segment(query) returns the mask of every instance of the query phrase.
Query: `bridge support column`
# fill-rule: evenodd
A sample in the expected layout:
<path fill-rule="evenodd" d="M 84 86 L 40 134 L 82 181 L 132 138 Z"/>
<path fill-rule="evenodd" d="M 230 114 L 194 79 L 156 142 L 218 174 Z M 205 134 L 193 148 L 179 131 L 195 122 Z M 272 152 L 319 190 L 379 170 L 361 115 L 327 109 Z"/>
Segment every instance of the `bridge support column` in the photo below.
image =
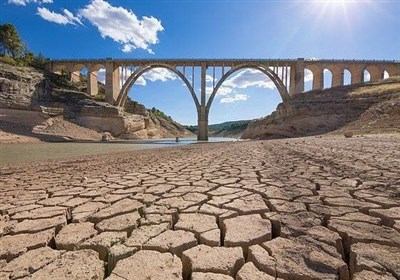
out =
<path fill-rule="evenodd" d="M 89 72 L 88 70 L 87 79 L 87 93 L 92 96 L 94 96 L 98 94 L 98 87 L 97 72 Z"/>
<path fill-rule="evenodd" d="M 79 83 L 80 81 L 80 71 L 76 71 L 74 72 L 70 72 L 70 81 L 74 83 Z"/>
<path fill-rule="evenodd" d="M 318 72 L 314 73 L 313 82 L 313 90 L 322 90 L 324 87 L 324 75 L 323 70 L 320 70 L 319 68 Z"/>
<path fill-rule="evenodd" d="M 207 67 L 206 63 L 202 63 L 201 68 L 201 103 L 199 108 L 198 109 L 198 128 L 197 139 L 201 141 L 208 141 L 208 111 L 206 107 L 206 73 Z"/>
<path fill-rule="evenodd" d="M 351 83 L 352 85 L 355 84 L 363 83 L 364 81 L 364 69 L 360 67 L 351 67 L 349 70 L 351 74 Z"/>
<path fill-rule="evenodd" d="M 198 111 L 198 125 L 197 140 L 202 141 L 208 141 L 208 112 L 205 107 L 201 106 Z"/>
<path fill-rule="evenodd" d="M 116 66 L 112 59 L 107 59 L 106 64 L 105 62 L 106 74 L 105 95 L 106 102 L 112 105 L 115 105 L 115 103 L 118 97 L 119 93 L 119 69 L 117 65 Z"/>
<path fill-rule="evenodd" d="M 305 65 L 304 58 L 299 58 L 296 63 L 296 65 L 291 67 L 290 76 L 290 95 L 292 96 L 299 93 L 304 92 L 304 77 Z"/>
<path fill-rule="evenodd" d="M 384 73 L 383 69 L 375 69 L 372 71 L 370 71 L 371 78 L 370 80 L 371 82 L 375 82 L 380 80 L 383 79 L 384 75 Z"/>
<path fill-rule="evenodd" d="M 343 86 L 344 82 L 344 70 L 334 70 L 332 74 L 332 87 Z"/>

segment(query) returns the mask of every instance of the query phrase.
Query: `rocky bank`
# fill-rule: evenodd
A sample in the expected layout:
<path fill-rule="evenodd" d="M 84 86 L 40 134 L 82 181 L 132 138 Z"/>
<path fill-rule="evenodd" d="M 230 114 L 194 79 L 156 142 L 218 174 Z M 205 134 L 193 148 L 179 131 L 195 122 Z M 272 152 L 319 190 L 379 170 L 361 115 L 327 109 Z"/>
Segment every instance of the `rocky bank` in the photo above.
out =
<path fill-rule="evenodd" d="M 349 132 L 358 134 L 388 132 L 400 132 L 400 77 L 395 77 L 378 82 L 365 84 L 338 87 L 322 90 L 305 92 L 297 95 L 291 100 L 285 104 L 281 103 L 273 113 L 266 117 L 252 121 L 244 132 L 242 138 L 258 139 L 307 136 L 328 133 L 344 133 Z"/>
<path fill-rule="evenodd" d="M 15 67 L 0 62 L 0 142 L 28 142 L 36 140 L 57 141 L 70 139 L 89 140 L 100 140 L 102 133 L 109 132 L 113 137 L 121 139 L 153 139 L 169 137 L 188 137 L 194 135 L 182 126 L 158 111 L 149 111 L 141 104 L 131 101 L 127 102 L 126 108 L 121 109 L 100 101 L 102 96 L 91 97 L 83 92 L 84 85 L 76 85 L 70 82 L 62 76 L 28 67 Z"/>

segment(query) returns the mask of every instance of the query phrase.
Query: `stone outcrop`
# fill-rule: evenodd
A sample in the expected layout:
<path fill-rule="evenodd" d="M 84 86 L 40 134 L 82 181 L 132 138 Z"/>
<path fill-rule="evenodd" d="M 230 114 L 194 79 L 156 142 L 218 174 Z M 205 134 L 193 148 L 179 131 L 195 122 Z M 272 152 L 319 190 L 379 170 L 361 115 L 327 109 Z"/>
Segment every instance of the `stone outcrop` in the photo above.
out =
<path fill-rule="evenodd" d="M 250 122 L 247 128 L 243 133 L 242 138 L 247 139 L 257 139 L 291 137 L 297 137 L 322 134 L 334 131 L 338 133 L 344 133 L 350 131 L 362 133 L 389 131 L 400 131 L 400 78 L 392 78 L 378 82 L 365 84 L 337 87 L 320 91 L 310 91 L 295 95 L 292 99 L 285 103 L 279 104 L 276 110 L 271 115 Z"/>
<path fill-rule="evenodd" d="M 127 107 L 123 110 L 104 102 L 97 101 L 88 95 L 82 92 L 82 88 L 55 74 L 41 71 L 28 67 L 15 67 L 0 62 L 0 109 L 2 117 L 0 119 L 0 127 L 4 132 L 26 135 L 37 138 L 56 140 L 63 140 L 63 138 L 100 140 L 102 132 L 109 132 L 114 137 L 125 139 L 154 139 L 170 137 L 186 137 L 194 135 L 179 124 L 168 118 L 154 114 L 139 103 L 132 101 L 127 102 Z"/>

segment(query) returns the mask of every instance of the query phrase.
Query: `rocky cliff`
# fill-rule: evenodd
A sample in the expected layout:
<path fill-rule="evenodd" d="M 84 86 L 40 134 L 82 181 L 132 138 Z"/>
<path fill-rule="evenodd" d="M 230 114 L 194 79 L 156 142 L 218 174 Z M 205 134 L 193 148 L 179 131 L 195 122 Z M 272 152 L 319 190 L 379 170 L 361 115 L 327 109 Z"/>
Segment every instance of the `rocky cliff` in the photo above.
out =
<path fill-rule="evenodd" d="M 299 94 L 285 104 L 281 103 L 272 114 L 264 118 L 255 120 L 250 123 L 241 137 L 246 139 L 269 138 L 295 137 L 322 134 L 330 132 L 335 133 L 351 132 L 356 133 L 392 132 L 400 132 L 400 77 L 393 78 L 374 83 L 337 87 L 320 91 L 312 91 Z"/>
<path fill-rule="evenodd" d="M 30 67 L 16 67 L 0 62 L 0 139 L 7 138 L 6 142 L 14 142 L 12 135 L 20 135 L 44 140 L 81 139 L 100 140 L 102 132 L 110 132 L 113 137 L 125 139 L 150 139 L 170 137 L 186 137 L 194 135 L 182 126 L 163 114 L 155 114 L 137 102 L 129 101 L 125 109 L 117 108 L 99 100 L 99 96 L 93 98 L 82 92 L 83 85 L 75 85 L 59 75 L 37 70 Z"/>

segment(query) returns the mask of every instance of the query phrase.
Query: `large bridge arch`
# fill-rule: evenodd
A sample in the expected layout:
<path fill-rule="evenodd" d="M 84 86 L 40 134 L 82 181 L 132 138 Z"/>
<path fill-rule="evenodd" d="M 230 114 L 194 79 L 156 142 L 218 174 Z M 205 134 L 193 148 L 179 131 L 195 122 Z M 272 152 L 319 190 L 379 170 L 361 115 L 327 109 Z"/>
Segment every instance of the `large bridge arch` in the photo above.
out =
<path fill-rule="evenodd" d="M 262 65 L 258 64 L 242 64 L 232 68 L 222 76 L 218 82 L 215 86 L 208 100 L 206 106 L 206 110 L 208 114 L 211 107 L 213 101 L 219 89 L 226 80 L 233 74 L 241 70 L 250 69 L 257 70 L 266 75 L 274 84 L 278 90 L 283 102 L 287 101 L 291 98 L 287 89 L 283 82 L 274 71 L 267 66 Z"/>
<path fill-rule="evenodd" d="M 166 69 L 173 72 L 175 74 L 184 82 L 188 89 L 192 97 L 196 107 L 198 111 L 200 106 L 194 90 L 192 86 L 186 77 L 179 70 L 174 67 L 167 64 L 150 64 L 152 65 L 147 65 L 138 69 L 134 71 L 122 86 L 120 92 L 116 101 L 116 105 L 122 107 L 124 106 L 128 96 L 129 91 L 139 78 L 141 77 L 146 73 L 154 69 L 159 68 Z"/>

